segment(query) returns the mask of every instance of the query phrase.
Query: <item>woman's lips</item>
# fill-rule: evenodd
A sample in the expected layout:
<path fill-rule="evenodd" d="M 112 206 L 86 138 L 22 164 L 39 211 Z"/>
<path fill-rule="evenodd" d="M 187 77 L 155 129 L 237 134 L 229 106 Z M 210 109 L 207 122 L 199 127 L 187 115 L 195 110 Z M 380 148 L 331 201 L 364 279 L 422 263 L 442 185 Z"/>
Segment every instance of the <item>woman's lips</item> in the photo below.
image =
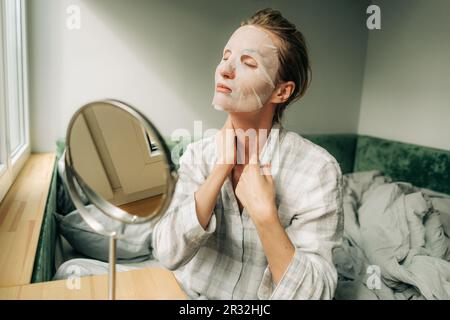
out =
<path fill-rule="evenodd" d="M 218 92 L 225 93 L 230 93 L 233 91 L 228 87 L 223 84 L 219 83 L 218 83 L 216 87 L 216 91 Z"/>

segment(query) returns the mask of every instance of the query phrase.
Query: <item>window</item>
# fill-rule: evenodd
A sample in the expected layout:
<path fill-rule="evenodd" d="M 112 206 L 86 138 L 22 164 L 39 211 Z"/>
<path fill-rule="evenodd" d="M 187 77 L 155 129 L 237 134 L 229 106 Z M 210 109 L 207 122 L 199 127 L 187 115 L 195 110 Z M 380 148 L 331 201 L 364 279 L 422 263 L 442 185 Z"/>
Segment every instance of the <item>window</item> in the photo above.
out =
<path fill-rule="evenodd" d="M 25 11 L 25 0 L 5 0 L 0 2 L 0 12 L 1 16 L 0 31 L 0 201 L 1 201 L 28 157 L 30 148 L 29 147 L 27 77 L 27 63 Z"/>

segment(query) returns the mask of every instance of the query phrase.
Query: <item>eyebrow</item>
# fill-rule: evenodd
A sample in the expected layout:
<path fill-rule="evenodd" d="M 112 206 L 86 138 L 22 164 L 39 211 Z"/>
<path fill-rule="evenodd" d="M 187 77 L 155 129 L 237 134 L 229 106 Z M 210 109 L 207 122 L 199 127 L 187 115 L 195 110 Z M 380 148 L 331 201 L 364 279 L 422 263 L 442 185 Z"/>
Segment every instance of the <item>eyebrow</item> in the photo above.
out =
<path fill-rule="evenodd" d="M 260 54 L 258 50 L 252 49 L 246 48 L 248 49 L 244 49 L 243 48 L 242 53 L 251 53 Z"/>
<path fill-rule="evenodd" d="M 256 49 L 247 48 L 242 50 L 241 49 L 241 54 L 249 54 L 250 57 L 255 58 L 252 55 L 256 54 L 261 56 L 261 53 Z M 232 53 L 232 52 L 229 48 L 225 48 L 223 52 L 223 56 L 224 55 L 228 52 Z"/>

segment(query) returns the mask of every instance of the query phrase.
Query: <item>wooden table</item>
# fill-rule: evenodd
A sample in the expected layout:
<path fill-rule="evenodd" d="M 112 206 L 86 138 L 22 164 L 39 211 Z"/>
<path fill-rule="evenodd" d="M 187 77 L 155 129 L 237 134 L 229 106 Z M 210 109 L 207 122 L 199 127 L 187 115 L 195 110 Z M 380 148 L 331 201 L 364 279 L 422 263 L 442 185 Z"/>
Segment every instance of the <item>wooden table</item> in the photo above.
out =
<path fill-rule="evenodd" d="M 107 292 L 107 275 L 93 276 L 76 279 L 61 280 L 17 286 L 0 288 L 0 300 L 14 299 L 27 300 L 104 300 L 108 298 Z M 172 272 L 161 268 L 147 268 L 136 270 L 117 273 L 116 296 L 118 300 L 160 300 L 164 299 L 171 300 L 176 300 L 187 299 L 187 297 L 178 284 Z"/>

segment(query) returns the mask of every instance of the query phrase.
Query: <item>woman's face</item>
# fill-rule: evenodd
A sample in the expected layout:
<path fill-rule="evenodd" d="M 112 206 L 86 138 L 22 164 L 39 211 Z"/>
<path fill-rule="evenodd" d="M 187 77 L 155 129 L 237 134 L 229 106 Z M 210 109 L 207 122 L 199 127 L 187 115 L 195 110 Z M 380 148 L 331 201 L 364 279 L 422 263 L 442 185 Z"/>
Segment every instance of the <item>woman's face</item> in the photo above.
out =
<path fill-rule="evenodd" d="M 232 112 L 249 112 L 257 110 L 263 107 L 269 99 L 275 87 L 276 76 L 278 71 L 278 51 L 271 38 L 268 33 L 254 26 L 244 26 L 237 29 L 233 34 L 224 48 L 223 57 L 215 72 L 215 92 L 212 104 L 217 109 Z"/>

